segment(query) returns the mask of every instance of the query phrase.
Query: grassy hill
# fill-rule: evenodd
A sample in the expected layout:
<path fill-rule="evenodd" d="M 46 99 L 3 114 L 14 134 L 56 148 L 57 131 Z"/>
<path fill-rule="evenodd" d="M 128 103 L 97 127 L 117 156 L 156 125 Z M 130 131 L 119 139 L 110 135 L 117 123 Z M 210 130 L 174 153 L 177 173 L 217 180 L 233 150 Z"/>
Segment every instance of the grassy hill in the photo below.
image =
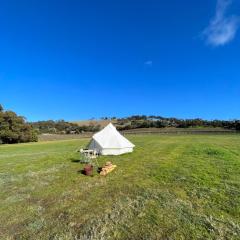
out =
<path fill-rule="evenodd" d="M 74 150 L 85 145 L 88 139 L 0 146 L 0 239 L 138 239 L 239 239 L 240 233 L 240 135 L 178 135 L 137 135 L 128 137 L 136 144 L 135 151 L 131 154 L 113 157 L 99 157 L 100 165 L 109 160 L 118 166 L 116 170 L 105 177 L 101 177 L 97 173 L 92 177 L 86 177 L 79 172 L 84 166 L 78 162 L 79 156 Z"/>

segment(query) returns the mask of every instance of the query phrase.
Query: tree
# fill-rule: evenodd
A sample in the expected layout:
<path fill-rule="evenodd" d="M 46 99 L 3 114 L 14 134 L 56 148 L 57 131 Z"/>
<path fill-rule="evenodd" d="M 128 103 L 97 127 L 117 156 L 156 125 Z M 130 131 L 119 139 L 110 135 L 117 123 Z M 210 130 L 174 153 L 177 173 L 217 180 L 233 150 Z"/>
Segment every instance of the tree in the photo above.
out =
<path fill-rule="evenodd" d="M 2 105 L 0 103 L 0 112 L 4 112 L 2 111 L 4 110 Z"/>
<path fill-rule="evenodd" d="M 34 130 L 30 124 L 26 123 L 24 117 L 19 116 L 15 113 L 11 111 L 3 111 L 3 109 L 0 113 L 0 142 L 3 143 L 9 143 L 7 144 L 15 143 L 30 142 L 34 142 L 38 140 L 37 135 L 37 134 Z"/>

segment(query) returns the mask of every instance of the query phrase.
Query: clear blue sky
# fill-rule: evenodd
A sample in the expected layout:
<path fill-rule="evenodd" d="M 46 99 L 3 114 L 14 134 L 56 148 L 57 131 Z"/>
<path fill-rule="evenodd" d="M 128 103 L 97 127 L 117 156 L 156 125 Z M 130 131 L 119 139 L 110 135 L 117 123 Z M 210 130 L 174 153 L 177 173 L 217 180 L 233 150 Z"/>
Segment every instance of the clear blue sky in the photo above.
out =
<path fill-rule="evenodd" d="M 85 1 L 73 0 L 3 0 L 0 4 L 0 103 L 7 109 L 11 109 L 33 121 L 37 120 L 58 119 L 75 120 L 106 116 L 126 116 L 134 114 L 151 114 L 184 118 L 227 119 L 240 118 L 240 35 L 238 31 L 240 10 L 239 0 L 199 0 L 195 1 L 183 0 L 89 0 Z"/>

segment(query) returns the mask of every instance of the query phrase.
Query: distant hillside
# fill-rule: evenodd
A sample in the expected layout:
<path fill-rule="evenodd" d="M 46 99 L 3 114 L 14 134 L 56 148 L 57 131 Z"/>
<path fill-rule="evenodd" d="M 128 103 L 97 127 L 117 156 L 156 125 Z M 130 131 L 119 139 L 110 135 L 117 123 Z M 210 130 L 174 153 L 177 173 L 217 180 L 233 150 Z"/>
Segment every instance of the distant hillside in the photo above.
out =
<path fill-rule="evenodd" d="M 98 126 L 98 125 L 102 128 L 109 124 L 111 121 L 113 124 L 117 124 L 117 120 L 105 120 L 99 119 L 101 120 L 97 120 L 93 119 L 95 120 L 85 120 L 75 121 L 71 121 L 71 123 L 77 124 L 79 126 Z"/>

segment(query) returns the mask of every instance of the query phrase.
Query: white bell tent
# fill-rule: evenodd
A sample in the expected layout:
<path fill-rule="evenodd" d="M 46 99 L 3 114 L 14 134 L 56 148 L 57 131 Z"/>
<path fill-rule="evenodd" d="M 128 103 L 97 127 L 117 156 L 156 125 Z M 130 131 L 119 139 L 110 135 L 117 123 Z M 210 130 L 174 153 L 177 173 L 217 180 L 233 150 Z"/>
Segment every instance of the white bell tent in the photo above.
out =
<path fill-rule="evenodd" d="M 132 152 L 135 145 L 130 142 L 130 141 L 120 134 L 117 130 L 112 124 L 113 123 L 109 123 L 106 127 L 97 133 L 93 135 L 91 142 L 89 144 L 88 149 L 97 151 L 99 154 L 106 155 L 118 155 L 126 153 Z"/>

